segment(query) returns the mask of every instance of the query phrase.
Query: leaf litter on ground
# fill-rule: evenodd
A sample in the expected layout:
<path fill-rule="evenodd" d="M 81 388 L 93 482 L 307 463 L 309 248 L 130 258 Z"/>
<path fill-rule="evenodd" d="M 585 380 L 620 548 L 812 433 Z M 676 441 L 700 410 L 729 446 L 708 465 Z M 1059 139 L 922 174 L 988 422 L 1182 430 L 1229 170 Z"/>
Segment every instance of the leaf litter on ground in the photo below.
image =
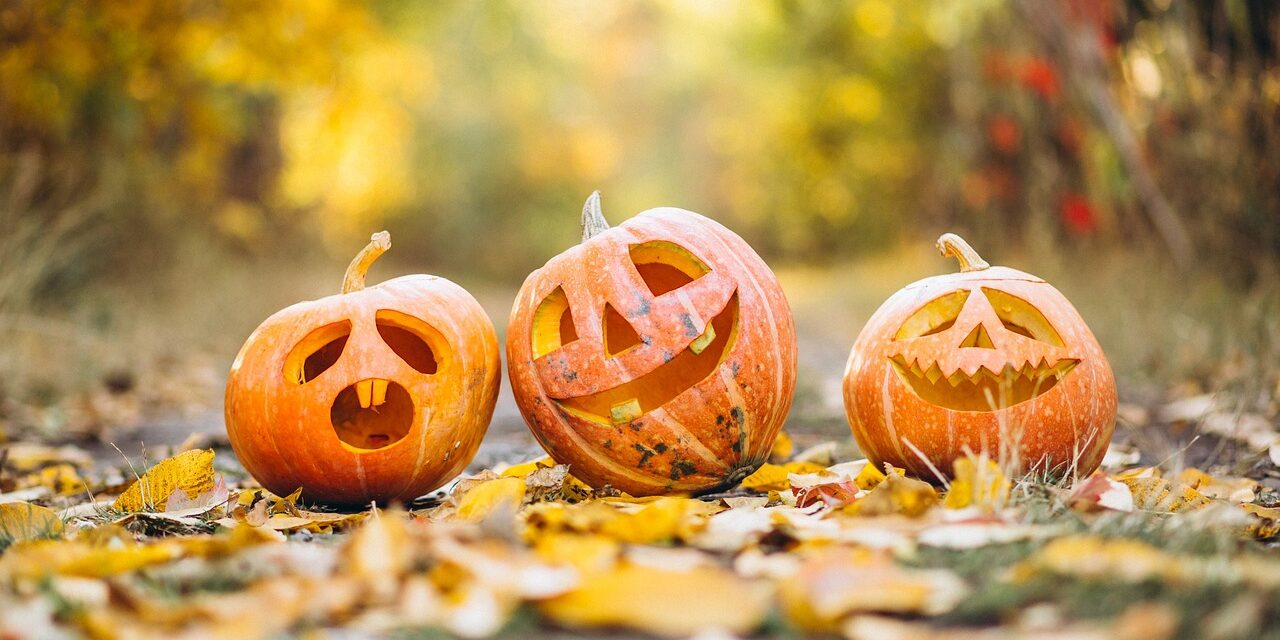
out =
<path fill-rule="evenodd" d="M 545 457 L 463 477 L 443 499 L 400 508 L 336 512 L 303 503 L 300 490 L 284 497 L 214 471 L 215 450 L 194 448 L 157 463 L 127 483 L 93 473 L 74 448 L 25 447 L 17 458 L 25 484 L 0 496 L 0 637 L 273 637 L 320 629 L 375 635 L 441 632 L 462 637 L 610 629 L 661 637 L 779 635 L 816 632 L 859 637 L 1008 637 L 1048 626 L 1064 637 L 1104 637 L 1132 626 L 1152 637 L 1194 637 L 1236 629 L 1221 611 L 1255 623 L 1248 631 L 1280 632 L 1280 561 L 1274 551 L 1280 523 L 1277 495 L 1254 479 L 1141 466 L 1129 455 L 1076 482 L 1012 476 L 995 461 L 978 455 L 958 460 L 949 488 L 864 460 L 837 463 L 824 443 L 800 451 L 789 438 L 781 440 L 770 460 L 732 491 L 710 496 L 632 497 L 610 489 L 595 491 L 572 476 L 572 468 Z M 70 473 L 83 487 L 67 492 Z"/>

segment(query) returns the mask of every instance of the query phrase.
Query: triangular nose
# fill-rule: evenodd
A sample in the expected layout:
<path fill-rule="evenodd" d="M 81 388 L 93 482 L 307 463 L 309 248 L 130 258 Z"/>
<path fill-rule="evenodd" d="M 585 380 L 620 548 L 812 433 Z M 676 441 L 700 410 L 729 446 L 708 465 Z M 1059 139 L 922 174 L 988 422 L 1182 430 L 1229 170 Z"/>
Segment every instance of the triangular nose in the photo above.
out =
<path fill-rule="evenodd" d="M 979 323 L 968 335 L 961 343 L 959 347 L 968 347 L 992 349 L 995 348 L 988 333 L 985 329 L 983 324 Z"/>

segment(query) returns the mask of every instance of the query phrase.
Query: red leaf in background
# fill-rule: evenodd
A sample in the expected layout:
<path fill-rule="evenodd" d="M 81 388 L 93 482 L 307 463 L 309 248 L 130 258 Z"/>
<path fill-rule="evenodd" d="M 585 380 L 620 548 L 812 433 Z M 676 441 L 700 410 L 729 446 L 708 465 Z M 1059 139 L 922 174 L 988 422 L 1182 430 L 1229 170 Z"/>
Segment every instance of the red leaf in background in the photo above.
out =
<path fill-rule="evenodd" d="M 984 53 L 982 61 L 982 69 L 983 75 L 989 82 L 998 83 L 1008 80 L 1012 74 L 1011 67 L 1007 57 L 1002 51 L 996 50 L 991 50 Z"/>
<path fill-rule="evenodd" d="M 1029 58 L 1023 65 L 1020 71 L 1019 80 L 1027 88 L 1039 94 L 1046 100 L 1054 100 L 1060 95 L 1060 86 L 1057 72 L 1052 64 L 1044 58 Z"/>
<path fill-rule="evenodd" d="M 1087 235 L 1093 233 L 1097 227 L 1097 219 L 1094 208 L 1087 199 L 1079 194 L 1068 192 L 1062 196 L 1060 207 L 1060 215 L 1064 224 L 1069 232 L 1079 235 Z"/>
<path fill-rule="evenodd" d="M 1019 124 L 1012 118 L 1006 115 L 997 115 L 990 118 L 987 125 L 987 134 L 994 149 L 1003 154 L 1012 155 L 1018 150 L 1021 142 L 1021 132 Z"/>
<path fill-rule="evenodd" d="M 1063 147 L 1065 151 L 1072 155 L 1078 155 L 1079 153 L 1084 134 L 1083 128 L 1077 120 L 1068 116 L 1059 123 L 1056 129 L 1056 135 L 1058 140 Z"/>
<path fill-rule="evenodd" d="M 1113 0 L 1059 0 L 1063 4 L 1067 17 L 1079 25 L 1091 28 L 1096 32 L 1099 44 L 1104 54 L 1111 54 L 1116 46 L 1116 40 L 1112 27 L 1115 17 L 1115 11 L 1113 7 Z"/>
<path fill-rule="evenodd" d="M 855 482 L 849 481 L 828 483 L 795 489 L 796 506 L 802 508 L 821 502 L 832 507 L 848 504 L 855 500 L 860 489 Z"/>

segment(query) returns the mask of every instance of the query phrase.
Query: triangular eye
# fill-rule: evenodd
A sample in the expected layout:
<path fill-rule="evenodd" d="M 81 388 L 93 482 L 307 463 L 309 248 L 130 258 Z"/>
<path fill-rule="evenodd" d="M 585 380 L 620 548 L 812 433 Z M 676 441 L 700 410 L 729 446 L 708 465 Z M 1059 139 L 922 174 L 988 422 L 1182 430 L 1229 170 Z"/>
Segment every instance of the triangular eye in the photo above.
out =
<path fill-rule="evenodd" d="M 578 339 L 577 333 L 568 299 L 562 287 L 557 287 L 539 305 L 533 314 L 531 339 L 533 355 L 535 359 L 553 352 Z"/>
<path fill-rule="evenodd" d="M 284 376 L 287 381 L 297 384 L 304 384 L 314 379 L 335 364 L 341 356 L 351 331 L 351 322 L 345 320 L 317 328 L 307 335 L 294 347 L 286 358 L 284 368 Z"/>
<path fill-rule="evenodd" d="M 655 297 L 679 288 L 701 277 L 710 271 L 704 262 L 682 247 L 674 243 L 665 241 L 651 241 L 629 247 L 629 251 L 631 259 L 637 271 L 648 288 Z"/>
<path fill-rule="evenodd" d="M 604 316 L 602 322 L 603 338 L 607 357 L 613 357 L 642 343 L 641 338 L 627 319 L 623 316 L 610 304 L 606 302 Z"/>
<path fill-rule="evenodd" d="M 377 330 L 385 343 L 403 360 L 411 367 L 423 374 L 435 374 L 438 368 L 437 356 L 431 342 L 442 344 L 443 340 L 432 327 L 418 318 L 399 312 L 385 309 L 377 311 L 376 318 Z"/>
<path fill-rule="evenodd" d="M 1023 336 L 1059 347 L 1064 347 L 1064 341 L 1048 320 L 1036 307 L 1026 300 L 999 290 L 983 287 L 982 290 L 1006 330 Z"/>
<path fill-rule="evenodd" d="M 907 318 L 894 336 L 895 340 L 918 338 L 943 332 L 953 326 L 970 294 L 970 290 L 958 290 L 939 297 L 927 303 Z"/>

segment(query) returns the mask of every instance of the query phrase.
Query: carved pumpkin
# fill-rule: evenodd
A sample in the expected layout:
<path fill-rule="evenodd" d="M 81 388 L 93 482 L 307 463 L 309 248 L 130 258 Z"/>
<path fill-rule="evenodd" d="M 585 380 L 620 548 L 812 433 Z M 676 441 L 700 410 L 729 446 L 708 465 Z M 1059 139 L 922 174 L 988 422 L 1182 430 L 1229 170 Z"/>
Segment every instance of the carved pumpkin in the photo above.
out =
<path fill-rule="evenodd" d="M 226 387 L 225 410 L 229 441 L 244 467 L 267 489 L 284 496 L 301 486 L 305 498 L 330 504 L 354 505 L 412 499 L 435 489 L 460 473 L 472 458 L 489 424 L 499 387 L 500 362 L 495 331 L 483 309 L 464 289 L 445 279 L 427 275 L 405 275 L 365 289 L 365 271 L 391 245 L 388 233 L 380 232 L 349 265 L 341 294 L 296 304 L 274 314 L 253 332 L 234 361 Z"/>
<path fill-rule="evenodd" d="M 791 405 L 795 380 L 796 346 L 790 308 L 773 273 L 743 239 L 709 218 L 673 207 L 649 210 L 612 229 L 602 217 L 598 193 L 589 198 L 583 213 L 583 242 L 548 262 L 526 279 L 512 311 L 507 340 L 509 374 L 517 403 L 536 438 L 555 460 L 569 464 L 573 474 L 595 487 L 610 485 L 634 495 L 704 491 L 736 483 L 763 463 Z"/>
<path fill-rule="evenodd" d="M 926 477 L 952 473 L 953 462 L 964 455 L 964 449 L 984 451 L 1018 469 L 1084 476 L 1097 468 L 1110 442 L 1116 413 L 1116 392 L 1113 374 L 1098 342 L 1076 310 L 1058 290 L 1033 275 L 1005 267 L 991 267 L 958 236 L 946 233 L 937 241 L 941 253 L 958 258 L 962 272 L 923 279 L 896 293 L 874 314 L 855 341 L 844 379 L 845 406 L 854 436 L 864 453 L 877 464 L 888 462 Z"/>

